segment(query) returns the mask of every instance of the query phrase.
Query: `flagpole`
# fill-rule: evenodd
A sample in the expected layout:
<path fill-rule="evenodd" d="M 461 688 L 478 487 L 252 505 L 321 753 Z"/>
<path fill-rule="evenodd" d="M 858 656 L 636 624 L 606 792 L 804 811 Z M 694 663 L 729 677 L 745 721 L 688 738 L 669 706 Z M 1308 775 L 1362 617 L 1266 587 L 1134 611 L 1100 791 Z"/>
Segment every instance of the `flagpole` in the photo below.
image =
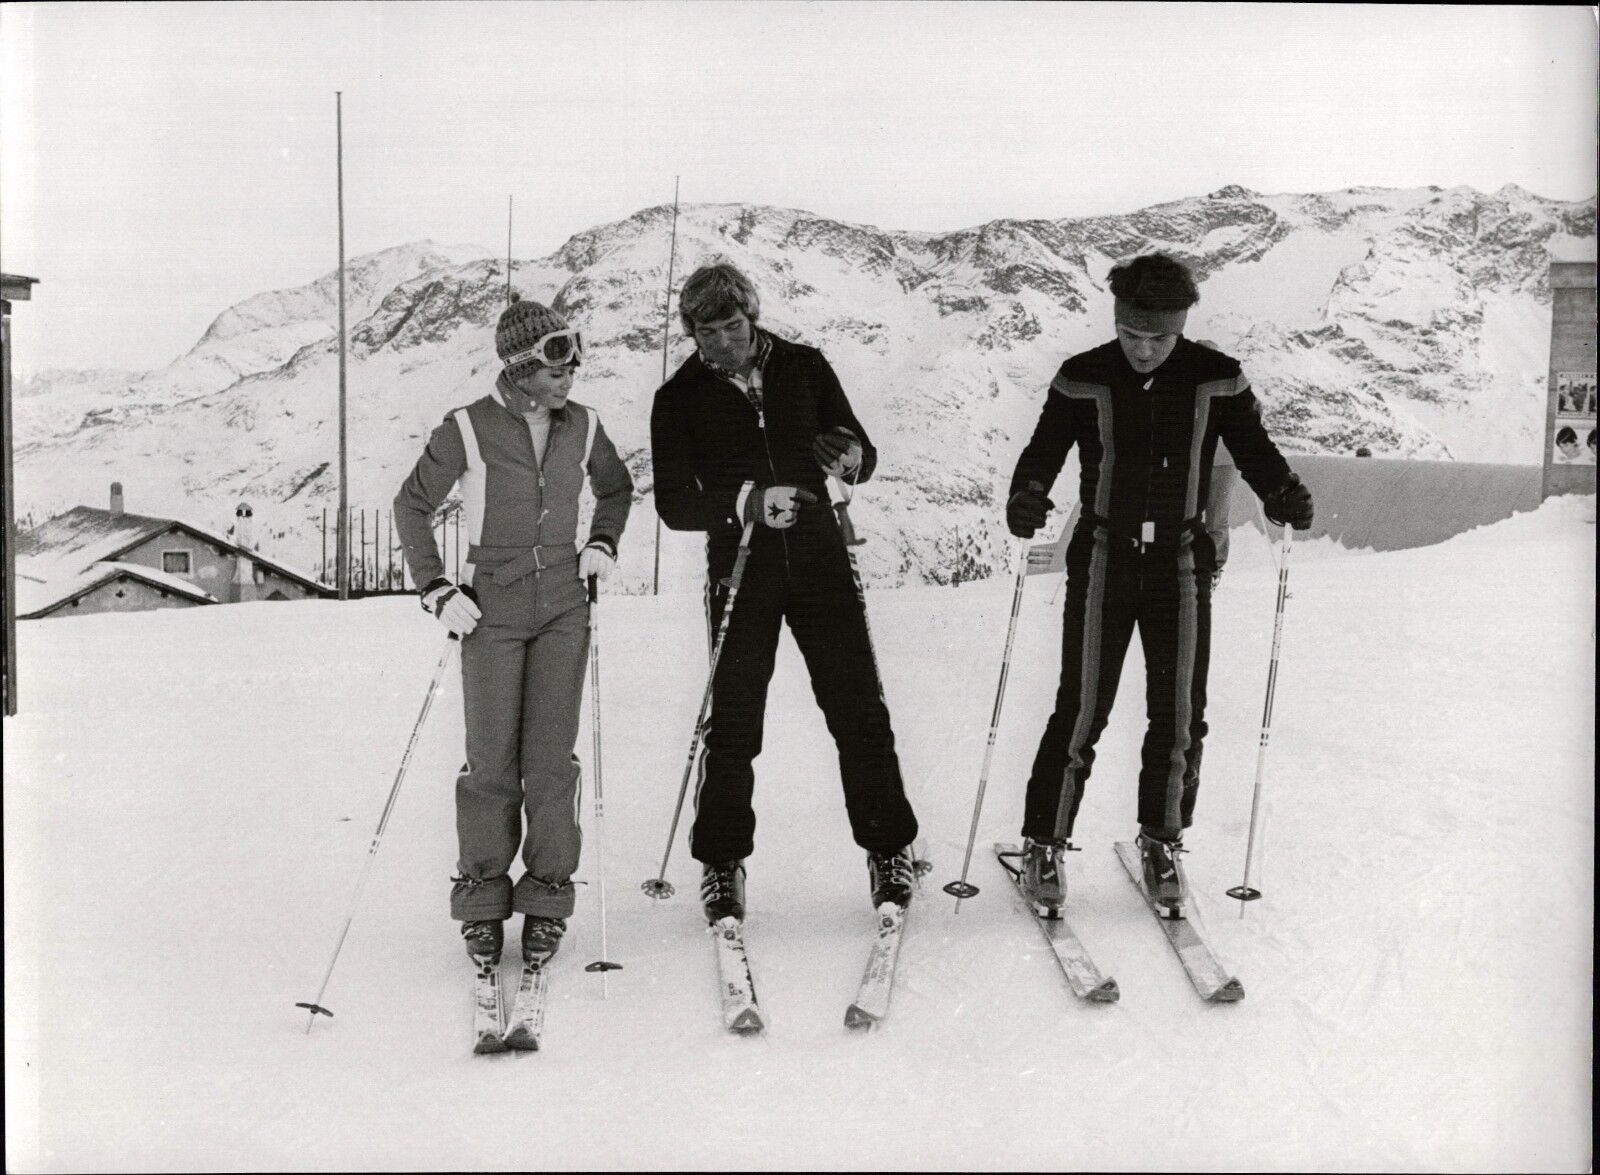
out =
<path fill-rule="evenodd" d="M 342 92 L 336 92 L 336 116 L 339 276 L 338 315 L 339 347 L 339 506 L 336 549 L 338 594 L 340 601 L 349 599 L 349 574 L 347 418 L 346 290 L 342 147 Z"/>
<path fill-rule="evenodd" d="M 671 243 L 669 251 L 669 267 L 664 305 L 661 382 L 665 384 L 667 377 L 671 298 L 675 259 L 676 225 L 679 207 L 679 182 L 682 177 L 675 177 L 674 198 Z M 653 594 L 659 594 L 661 527 L 661 521 L 658 508 L 656 513 Z M 657 508 L 660 501 L 657 496 Z"/>

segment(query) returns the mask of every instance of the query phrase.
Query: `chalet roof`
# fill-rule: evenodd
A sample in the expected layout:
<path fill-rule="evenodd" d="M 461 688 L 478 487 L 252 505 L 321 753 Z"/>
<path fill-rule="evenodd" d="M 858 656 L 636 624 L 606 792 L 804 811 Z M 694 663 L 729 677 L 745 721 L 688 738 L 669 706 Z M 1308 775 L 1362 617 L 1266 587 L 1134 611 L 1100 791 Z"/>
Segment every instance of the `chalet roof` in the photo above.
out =
<path fill-rule="evenodd" d="M 78 506 L 45 521 L 16 539 L 17 571 L 37 581 L 52 582 L 80 575 L 97 563 L 114 562 L 129 551 L 154 538 L 176 529 L 231 553 L 248 555 L 255 563 L 324 596 L 330 590 L 302 572 L 202 528 L 178 520 L 120 512 L 86 506 Z"/>
<path fill-rule="evenodd" d="M 30 619 L 45 615 L 86 594 L 100 585 L 120 580 L 135 580 L 188 599 L 198 604 L 216 604 L 217 598 L 180 577 L 142 565 L 110 561 L 96 563 L 78 574 L 43 581 L 19 569 L 17 575 L 17 619 Z"/>
<path fill-rule="evenodd" d="M 30 578 L 50 580 L 81 573 L 93 564 L 114 558 L 128 549 L 167 531 L 173 524 L 173 520 L 126 513 L 113 514 L 107 510 L 79 505 L 45 521 L 16 539 L 16 555 L 19 562 L 28 561 Z"/>
<path fill-rule="evenodd" d="M 24 275 L 0 273 L 0 295 L 9 300 L 31 300 L 31 287 L 39 283 L 39 279 Z"/>

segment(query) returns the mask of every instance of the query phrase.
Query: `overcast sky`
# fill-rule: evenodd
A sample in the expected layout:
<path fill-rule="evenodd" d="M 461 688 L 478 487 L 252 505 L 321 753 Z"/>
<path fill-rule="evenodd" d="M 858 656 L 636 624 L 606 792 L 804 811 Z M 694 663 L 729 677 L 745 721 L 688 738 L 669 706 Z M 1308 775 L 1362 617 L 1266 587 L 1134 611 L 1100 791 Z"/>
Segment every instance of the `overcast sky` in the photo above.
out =
<path fill-rule="evenodd" d="M 543 256 L 574 232 L 670 200 L 676 174 L 686 202 L 763 202 L 886 227 L 949 230 L 1004 216 L 1057 217 L 1124 211 L 1237 183 L 1265 192 L 1323 191 L 1355 185 L 1521 187 L 1548 197 L 1579 200 L 1595 194 L 1595 16 L 1589 8 L 938 3 L 502 3 L 0 4 L 0 265 L 42 281 L 16 318 L 18 368 L 160 365 L 190 347 L 220 309 L 255 292 L 305 283 L 335 267 L 334 90 L 344 90 L 347 255 L 421 239 L 502 247 L 507 195 L 517 198 L 516 255 Z"/>

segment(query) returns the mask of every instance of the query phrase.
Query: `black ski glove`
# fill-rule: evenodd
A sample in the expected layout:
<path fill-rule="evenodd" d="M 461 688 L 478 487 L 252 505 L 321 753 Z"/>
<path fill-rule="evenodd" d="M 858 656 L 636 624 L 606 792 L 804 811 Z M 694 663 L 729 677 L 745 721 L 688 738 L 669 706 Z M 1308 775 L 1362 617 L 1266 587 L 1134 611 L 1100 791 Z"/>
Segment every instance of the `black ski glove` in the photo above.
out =
<path fill-rule="evenodd" d="M 1291 473 L 1286 481 L 1263 498 L 1263 510 L 1269 520 L 1278 526 L 1291 526 L 1297 530 L 1308 530 L 1313 520 L 1313 505 L 1311 492 L 1295 474 Z"/>
<path fill-rule="evenodd" d="M 859 469 L 862 455 L 862 447 L 858 438 L 848 429 L 842 426 L 837 426 L 815 436 L 812 446 L 813 455 L 818 464 L 826 472 L 842 480 Z"/>
<path fill-rule="evenodd" d="M 1007 503 L 1006 518 L 1009 531 L 1013 536 L 1024 539 L 1031 539 L 1039 528 L 1045 524 L 1049 513 L 1055 506 L 1038 482 L 1029 482 L 1027 487 L 1014 493 Z"/>
<path fill-rule="evenodd" d="M 744 520 L 747 524 L 752 522 L 775 529 L 785 529 L 793 525 L 801 507 L 814 504 L 819 500 L 815 494 L 802 488 L 790 485 L 761 486 L 756 484 L 751 490 L 744 506 Z"/>

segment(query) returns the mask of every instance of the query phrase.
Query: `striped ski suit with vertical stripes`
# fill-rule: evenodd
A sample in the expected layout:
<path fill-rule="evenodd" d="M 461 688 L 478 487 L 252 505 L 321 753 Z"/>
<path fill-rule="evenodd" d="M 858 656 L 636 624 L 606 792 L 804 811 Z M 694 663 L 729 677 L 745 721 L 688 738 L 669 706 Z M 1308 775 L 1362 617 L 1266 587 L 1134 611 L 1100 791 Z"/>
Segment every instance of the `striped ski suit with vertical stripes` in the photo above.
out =
<path fill-rule="evenodd" d="M 450 413 L 436 429 L 396 497 L 394 519 L 414 582 L 423 585 L 446 573 L 432 530 L 432 515 L 459 482 L 469 547 L 462 580 L 475 586 L 482 616 L 475 630 L 460 642 L 466 759 L 455 785 L 459 876 L 450 893 L 451 916 L 461 921 L 503 920 L 513 912 L 563 918 L 574 910 L 574 882 L 581 852 L 580 765 L 573 751 L 578 733 L 588 642 L 588 603 L 577 573 L 580 496 L 586 482 L 596 499 L 586 539 L 616 549 L 631 507 L 633 480 L 593 409 L 572 401 L 552 412 L 541 452 L 533 422 L 515 411 L 498 381 L 494 392 Z M 514 887 L 508 875 L 520 848 L 524 873 Z"/>
<path fill-rule="evenodd" d="M 1061 679 L 1028 783 L 1022 835 L 1038 839 L 1070 838 L 1100 735 L 1108 721 L 1129 642 L 1137 627 L 1145 655 L 1148 726 L 1142 749 L 1137 819 L 1151 835 L 1174 840 L 1192 821 L 1203 740 L 1210 633 L 1210 595 L 1217 554 L 1202 518 L 1219 438 L 1252 491 L 1262 498 L 1288 479 L 1290 468 L 1263 426 L 1259 406 L 1236 359 L 1181 337 L 1171 356 L 1151 375 L 1134 372 L 1116 341 L 1074 356 L 1060 366 L 1035 429 L 1015 468 L 1010 494 L 1034 482 L 1050 488 L 1074 444 L 1080 452 L 1083 515 L 1069 543 Z"/>

